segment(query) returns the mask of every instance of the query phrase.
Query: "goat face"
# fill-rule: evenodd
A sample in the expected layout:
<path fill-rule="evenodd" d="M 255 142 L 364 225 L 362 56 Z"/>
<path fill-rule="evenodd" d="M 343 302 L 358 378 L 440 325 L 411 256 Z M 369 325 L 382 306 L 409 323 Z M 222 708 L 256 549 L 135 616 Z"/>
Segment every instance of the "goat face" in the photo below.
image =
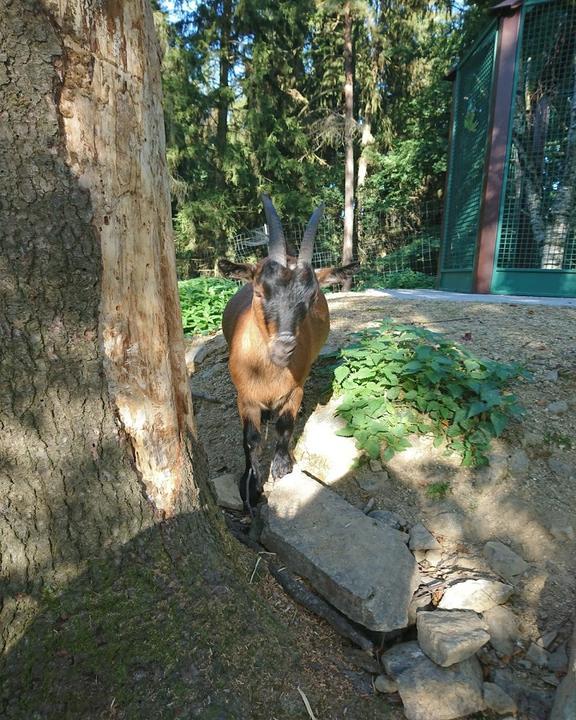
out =
<path fill-rule="evenodd" d="M 296 348 L 300 334 L 301 326 L 309 314 L 320 292 L 319 282 L 313 269 L 307 263 L 300 263 L 293 267 L 286 267 L 273 260 L 267 258 L 256 265 L 238 265 L 222 259 L 219 263 L 220 272 L 227 277 L 250 280 L 252 287 L 252 313 L 262 337 L 266 341 L 269 360 L 276 366 L 287 367 Z"/>

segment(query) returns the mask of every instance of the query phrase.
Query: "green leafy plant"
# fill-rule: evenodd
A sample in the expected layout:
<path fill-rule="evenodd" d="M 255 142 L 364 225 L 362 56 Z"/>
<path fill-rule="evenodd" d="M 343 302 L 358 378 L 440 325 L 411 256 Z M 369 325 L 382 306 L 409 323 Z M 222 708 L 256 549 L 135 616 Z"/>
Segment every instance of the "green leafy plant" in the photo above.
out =
<path fill-rule="evenodd" d="M 544 435 L 544 441 L 546 444 L 555 445 L 559 448 L 567 450 L 573 450 L 574 444 L 570 437 L 561 433 L 547 431 Z"/>
<path fill-rule="evenodd" d="M 360 272 L 355 279 L 354 290 L 360 290 L 382 287 L 394 289 L 399 288 L 434 288 L 436 277 L 408 269 L 395 272 L 380 272 L 368 269 Z"/>
<path fill-rule="evenodd" d="M 348 423 L 339 434 L 355 437 L 357 443 L 370 457 L 388 460 L 397 452 L 410 447 L 410 434 L 433 434 L 435 447 L 445 444 L 447 449 L 459 453 L 465 466 L 485 464 L 490 440 L 503 432 L 511 418 L 520 416 L 522 411 L 514 395 L 505 388 L 512 379 L 528 374 L 515 364 L 506 364 L 476 357 L 464 348 L 426 329 L 384 322 L 379 328 L 365 332 L 356 344 L 341 352 L 343 361 L 334 371 L 334 391 L 344 396 L 338 412 Z"/>
<path fill-rule="evenodd" d="M 202 277 L 178 282 L 184 335 L 206 334 L 217 331 L 220 326 L 223 311 L 229 299 L 238 289 L 238 285 L 234 282 L 226 279 L 214 277 Z"/>
<path fill-rule="evenodd" d="M 439 501 L 444 499 L 450 491 L 450 484 L 447 482 L 440 482 L 434 482 L 430 484 L 426 487 L 426 495 L 431 499 L 435 501 Z"/>

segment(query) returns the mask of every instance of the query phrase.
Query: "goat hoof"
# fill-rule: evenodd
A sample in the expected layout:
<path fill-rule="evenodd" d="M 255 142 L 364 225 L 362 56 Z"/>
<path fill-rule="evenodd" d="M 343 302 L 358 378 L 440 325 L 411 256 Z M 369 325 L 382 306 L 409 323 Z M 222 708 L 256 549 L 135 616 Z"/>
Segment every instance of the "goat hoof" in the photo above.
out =
<path fill-rule="evenodd" d="M 288 456 L 275 456 L 272 463 L 271 472 L 273 479 L 275 480 L 279 479 L 292 472 L 293 468 L 293 463 L 292 459 Z"/>

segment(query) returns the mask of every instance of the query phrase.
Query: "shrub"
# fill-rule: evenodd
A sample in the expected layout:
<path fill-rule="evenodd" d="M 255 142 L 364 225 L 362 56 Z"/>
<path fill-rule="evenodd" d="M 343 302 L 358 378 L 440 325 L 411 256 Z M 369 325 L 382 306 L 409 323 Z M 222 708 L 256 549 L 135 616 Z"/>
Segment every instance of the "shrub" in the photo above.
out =
<path fill-rule="evenodd" d="M 238 285 L 234 282 L 223 278 L 213 277 L 202 277 L 178 282 L 184 335 L 206 334 L 217 331 L 220 327 L 223 310 L 231 296 L 238 290 Z"/>
<path fill-rule="evenodd" d="M 354 289 L 359 291 L 369 288 L 407 289 L 412 288 L 434 288 L 436 277 L 408 269 L 395 272 L 383 273 L 373 270 L 367 269 L 360 272 L 355 279 Z"/>
<path fill-rule="evenodd" d="M 343 361 L 334 371 L 334 391 L 345 396 L 338 412 L 348 424 L 339 434 L 355 437 L 357 443 L 370 457 L 388 460 L 397 452 L 410 446 L 409 434 L 433 434 L 436 447 L 445 443 L 448 449 L 460 454 L 464 465 L 478 465 L 487 463 L 485 454 L 492 438 L 500 435 L 513 417 L 521 415 L 522 411 L 514 395 L 505 388 L 513 378 L 528 375 L 518 365 L 501 363 L 476 357 L 467 350 L 437 334 L 424 329 L 384 322 L 378 329 L 368 331 L 361 335 L 358 343 L 341 353 Z"/>

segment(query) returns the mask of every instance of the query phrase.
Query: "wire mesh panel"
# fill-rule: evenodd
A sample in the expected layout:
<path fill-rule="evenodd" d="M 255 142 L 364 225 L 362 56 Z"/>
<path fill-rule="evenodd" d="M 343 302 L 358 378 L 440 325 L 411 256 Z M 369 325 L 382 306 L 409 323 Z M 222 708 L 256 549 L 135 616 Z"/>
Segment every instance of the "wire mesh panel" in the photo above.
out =
<path fill-rule="evenodd" d="M 509 154 L 496 267 L 503 269 L 518 269 L 568 271 L 576 271 L 576 3 L 572 0 L 557 0 L 553 2 L 529 4 L 525 7 L 517 69 L 511 144 Z M 533 276 L 534 292 L 538 292 L 537 276 Z"/>
<path fill-rule="evenodd" d="M 319 225 L 315 240 L 312 261 L 313 268 L 326 267 L 338 264 L 339 247 L 341 235 L 336 224 L 329 217 L 324 217 Z M 268 233 L 266 225 L 238 234 L 233 240 L 233 249 L 236 262 L 256 262 L 268 255 Z M 293 222 L 282 224 L 289 252 L 298 253 L 305 227 L 302 223 Z"/>
<path fill-rule="evenodd" d="M 475 259 L 484 170 L 490 115 L 490 106 L 496 32 L 494 26 L 488 30 L 483 38 L 462 63 L 457 71 L 453 111 L 453 123 L 446 211 L 444 230 L 442 271 L 469 271 L 471 276 Z"/>

